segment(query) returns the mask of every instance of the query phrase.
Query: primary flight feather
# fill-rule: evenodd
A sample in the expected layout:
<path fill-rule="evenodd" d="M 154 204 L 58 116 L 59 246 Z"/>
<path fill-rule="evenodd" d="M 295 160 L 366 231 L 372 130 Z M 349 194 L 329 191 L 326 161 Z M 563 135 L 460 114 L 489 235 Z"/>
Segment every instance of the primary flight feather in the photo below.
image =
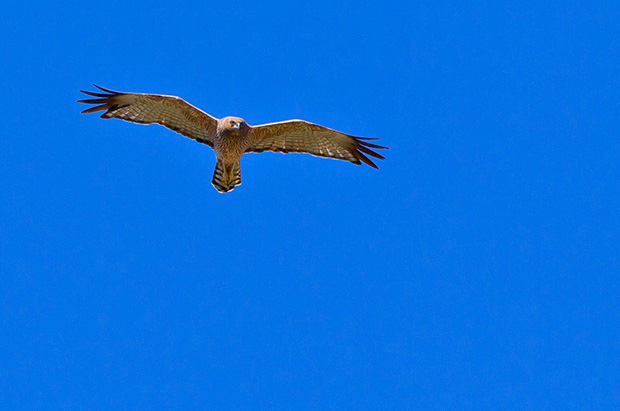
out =
<path fill-rule="evenodd" d="M 178 97 L 163 95 L 117 92 L 94 85 L 104 93 L 79 90 L 83 93 L 96 98 L 79 100 L 77 102 L 95 105 L 81 113 L 105 111 L 100 118 L 114 118 L 142 124 L 159 124 L 185 136 L 207 145 L 214 149 L 217 161 L 212 181 L 213 186 L 220 192 L 224 193 L 232 190 L 241 183 L 239 161 L 244 153 L 270 151 L 287 153 L 292 152 L 307 153 L 317 156 L 345 160 L 360 165 L 362 162 L 374 168 L 378 168 L 368 156 L 381 160 L 385 157 L 370 149 L 386 149 L 388 148 L 368 142 L 379 139 L 355 137 L 315 124 L 302 120 L 290 120 L 253 126 L 248 125 L 243 119 L 230 116 L 218 119 L 195 107 Z"/>

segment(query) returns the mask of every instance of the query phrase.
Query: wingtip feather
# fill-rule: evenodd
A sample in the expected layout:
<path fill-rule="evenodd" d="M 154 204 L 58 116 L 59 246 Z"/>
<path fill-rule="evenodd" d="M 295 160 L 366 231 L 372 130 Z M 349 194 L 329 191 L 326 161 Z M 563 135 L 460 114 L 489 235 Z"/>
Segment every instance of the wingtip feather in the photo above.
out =
<path fill-rule="evenodd" d="M 106 103 L 108 100 L 105 98 L 99 98 L 97 99 L 85 99 L 77 100 L 76 102 L 88 104 L 95 104 Z"/>
<path fill-rule="evenodd" d="M 388 147 L 382 146 L 364 141 L 359 141 L 359 144 L 363 146 L 378 149 L 389 149 Z"/>
<path fill-rule="evenodd" d="M 378 169 L 378 166 L 361 152 L 357 151 L 356 154 L 357 158 L 366 164 L 373 168 Z"/>
<path fill-rule="evenodd" d="M 100 111 L 105 110 L 107 110 L 108 106 L 107 104 L 104 104 L 97 106 L 86 109 L 80 112 L 82 113 L 79 114 L 86 114 Z"/>
<path fill-rule="evenodd" d="M 385 159 L 382 155 L 371 150 L 365 147 L 360 145 L 358 148 L 358 150 L 366 154 L 378 159 L 383 160 Z"/>
<path fill-rule="evenodd" d="M 120 92 L 115 91 L 108 89 L 105 88 L 97 85 L 93 83 L 92 85 L 100 90 L 101 90 L 107 93 L 114 94 L 120 94 Z"/>
<path fill-rule="evenodd" d="M 96 92 L 86 91 L 82 90 L 78 90 L 81 92 L 87 95 L 97 97 L 105 98 L 111 96 L 108 94 L 104 94 Z"/>
<path fill-rule="evenodd" d="M 373 141 L 380 140 L 380 138 L 376 138 L 360 137 L 355 137 L 360 140 Z"/>

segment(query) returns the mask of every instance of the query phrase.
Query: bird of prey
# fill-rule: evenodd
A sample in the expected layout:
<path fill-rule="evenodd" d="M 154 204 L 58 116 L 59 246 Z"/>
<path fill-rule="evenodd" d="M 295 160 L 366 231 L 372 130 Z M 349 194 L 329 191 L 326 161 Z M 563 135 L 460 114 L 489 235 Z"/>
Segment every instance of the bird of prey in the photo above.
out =
<path fill-rule="evenodd" d="M 316 156 L 349 161 L 357 165 L 364 163 L 374 168 L 378 168 L 367 156 L 382 159 L 385 157 L 370 149 L 384 149 L 388 148 L 368 142 L 379 139 L 355 137 L 312 123 L 297 119 L 251 126 L 241 118 L 230 116 L 218 119 L 195 107 L 178 97 L 165 95 L 117 92 L 93 85 L 104 93 L 79 90 L 83 93 L 96 98 L 79 100 L 77 102 L 96 105 L 81 112 L 86 113 L 105 111 L 100 117 L 105 119 L 114 118 L 141 124 L 160 124 L 180 134 L 207 145 L 214 149 L 217 161 L 212 181 L 213 186 L 221 193 L 229 192 L 241 183 L 239 162 L 244 153 L 270 151 L 286 153 L 290 152 L 307 153 Z"/>

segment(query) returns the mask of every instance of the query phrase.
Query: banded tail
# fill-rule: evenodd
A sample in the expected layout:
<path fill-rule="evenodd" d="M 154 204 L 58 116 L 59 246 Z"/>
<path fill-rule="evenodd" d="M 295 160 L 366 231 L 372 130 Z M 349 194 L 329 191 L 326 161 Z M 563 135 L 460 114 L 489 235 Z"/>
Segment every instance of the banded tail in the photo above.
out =
<path fill-rule="evenodd" d="M 224 193 L 233 190 L 236 186 L 241 184 L 240 166 L 239 161 L 233 162 L 224 162 L 221 160 L 217 160 L 216 167 L 213 175 L 212 184 L 219 192 Z"/>

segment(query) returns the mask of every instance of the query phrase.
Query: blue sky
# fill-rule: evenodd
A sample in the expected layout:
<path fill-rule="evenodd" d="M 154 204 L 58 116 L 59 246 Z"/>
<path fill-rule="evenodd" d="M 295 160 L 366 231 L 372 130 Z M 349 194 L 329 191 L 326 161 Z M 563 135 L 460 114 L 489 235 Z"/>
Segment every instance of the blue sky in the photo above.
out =
<path fill-rule="evenodd" d="M 9 2 L 0 16 L 0 95 L 2 99 L 0 157 L 0 409 L 617 409 L 620 404 L 620 281 L 619 109 L 620 9 L 616 2 L 352 2 L 135 2 Z M 239 115 L 252 125 L 298 117 L 358 136 L 377 137 L 390 148 L 379 170 L 304 155 L 267 153 L 246 155 L 241 162 L 243 184 L 230 194 L 218 194 L 210 183 L 215 162 L 212 150 L 158 126 L 142 126 L 80 114 L 79 89 L 91 89 L 91 82 L 116 90 L 178 95 L 215 116 Z"/>

